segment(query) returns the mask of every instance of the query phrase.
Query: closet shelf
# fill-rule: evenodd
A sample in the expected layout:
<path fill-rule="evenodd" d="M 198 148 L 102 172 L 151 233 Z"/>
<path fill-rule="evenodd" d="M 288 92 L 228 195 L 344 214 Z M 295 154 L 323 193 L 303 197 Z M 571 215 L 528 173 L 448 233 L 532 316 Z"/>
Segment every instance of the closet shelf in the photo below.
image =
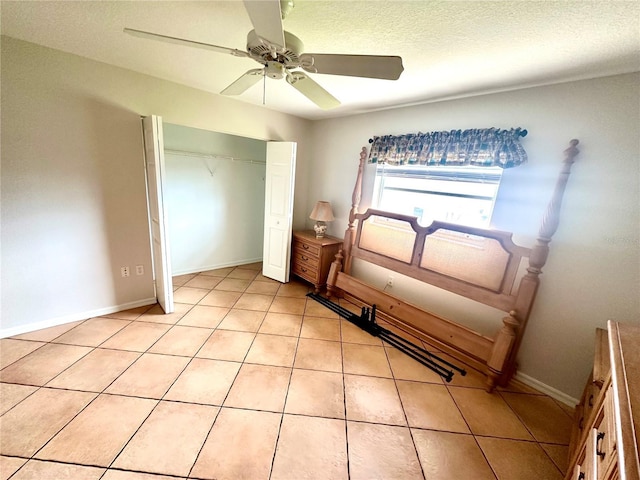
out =
<path fill-rule="evenodd" d="M 197 152 L 193 152 L 181 150 L 165 149 L 165 154 L 171 154 L 184 156 L 196 158 L 219 159 L 223 159 L 230 160 L 234 162 L 239 162 L 262 165 L 266 165 L 266 161 L 262 161 L 258 160 L 250 159 L 239 158 L 228 155 L 218 154 L 206 154 Z"/>

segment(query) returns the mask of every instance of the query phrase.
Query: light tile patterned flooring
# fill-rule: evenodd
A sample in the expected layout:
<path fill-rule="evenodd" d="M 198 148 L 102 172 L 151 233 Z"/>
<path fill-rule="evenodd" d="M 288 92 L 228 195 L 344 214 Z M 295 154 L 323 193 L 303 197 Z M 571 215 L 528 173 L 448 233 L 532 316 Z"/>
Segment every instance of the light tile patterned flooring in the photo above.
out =
<path fill-rule="evenodd" d="M 0 479 L 94 479 L 117 480 L 183 478 L 206 479 L 455 479 L 543 480 L 561 479 L 565 470 L 572 410 L 526 387 L 514 387 L 489 394 L 483 390 L 484 378 L 473 371 L 446 384 L 436 374 L 365 333 L 306 296 L 307 286 L 296 281 L 283 285 L 261 276 L 259 264 L 182 276 L 174 279 L 176 313 L 164 316 L 158 306 L 138 308 L 1 340 L 0 405 Z"/>

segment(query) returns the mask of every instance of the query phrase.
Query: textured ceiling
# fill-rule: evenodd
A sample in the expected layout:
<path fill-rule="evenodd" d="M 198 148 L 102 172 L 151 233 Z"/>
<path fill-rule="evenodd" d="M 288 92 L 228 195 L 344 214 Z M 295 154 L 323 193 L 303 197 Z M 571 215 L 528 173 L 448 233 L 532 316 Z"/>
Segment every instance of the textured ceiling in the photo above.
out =
<path fill-rule="evenodd" d="M 259 83 L 237 98 L 250 103 L 263 104 L 273 109 L 307 118 L 325 118 L 396 106 L 427 102 L 538 85 L 640 71 L 640 1 L 378 1 L 310 1 L 296 0 L 294 9 L 284 21 L 285 29 L 302 39 L 307 53 L 336 53 L 400 55 L 406 68 L 398 81 L 366 79 L 315 74 L 313 78 L 343 103 L 338 109 L 322 111 L 283 80 L 268 80 Z M 127 27 L 244 50 L 247 34 L 252 25 L 241 1 L 11 1 L 1 0 L 2 34 L 147 74 L 217 94 L 246 71 L 258 67 L 254 61 L 214 52 L 132 37 L 121 32 Z"/>

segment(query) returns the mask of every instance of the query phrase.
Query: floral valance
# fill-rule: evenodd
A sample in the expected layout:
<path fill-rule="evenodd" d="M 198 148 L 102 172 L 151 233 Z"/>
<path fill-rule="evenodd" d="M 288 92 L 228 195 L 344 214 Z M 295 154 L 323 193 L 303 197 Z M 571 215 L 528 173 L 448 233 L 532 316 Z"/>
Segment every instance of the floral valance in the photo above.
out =
<path fill-rule="evenodd" d="M 526 136 L 527 130 L 518 128 L 506 130 L 490 128 L 482 129 L 458 130 L 400 135 L 395 137 L 390 135 L 375 137 L 370 140 L 371 146 L 369 157 L 369 163 L 386 163 L 392 165 L 421 165 L 434 166 L 438 165 L 453 166 L 467 165 L 476 166 L 498 166 L 504 168 L 511 168 L 527 162 L 527 155 L 520 143 L 518 138 Z"/>

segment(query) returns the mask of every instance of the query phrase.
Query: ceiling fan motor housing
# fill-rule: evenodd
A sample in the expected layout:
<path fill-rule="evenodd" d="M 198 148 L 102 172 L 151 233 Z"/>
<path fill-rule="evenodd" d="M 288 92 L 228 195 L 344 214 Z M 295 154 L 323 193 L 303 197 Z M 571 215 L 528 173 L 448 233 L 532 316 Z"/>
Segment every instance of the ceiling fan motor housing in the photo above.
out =
<path fill-rule="evenodd" d="M 291 33 L 284 31 L 285 45 L 284 49 L 273 46 L 267 41 L 258 36 L 255 32 L 255 30 L 251 30 L 247 36 L 247 50 L 252 58 L 268 67 L 269 63 L 274 62 L 278 63 L 287 68 L 294 68 L 300 66 L 300 56 L 303 51 L 303 44 L 301 40 Z M 283 78 L 281 76 L 271 78 Z"/>

